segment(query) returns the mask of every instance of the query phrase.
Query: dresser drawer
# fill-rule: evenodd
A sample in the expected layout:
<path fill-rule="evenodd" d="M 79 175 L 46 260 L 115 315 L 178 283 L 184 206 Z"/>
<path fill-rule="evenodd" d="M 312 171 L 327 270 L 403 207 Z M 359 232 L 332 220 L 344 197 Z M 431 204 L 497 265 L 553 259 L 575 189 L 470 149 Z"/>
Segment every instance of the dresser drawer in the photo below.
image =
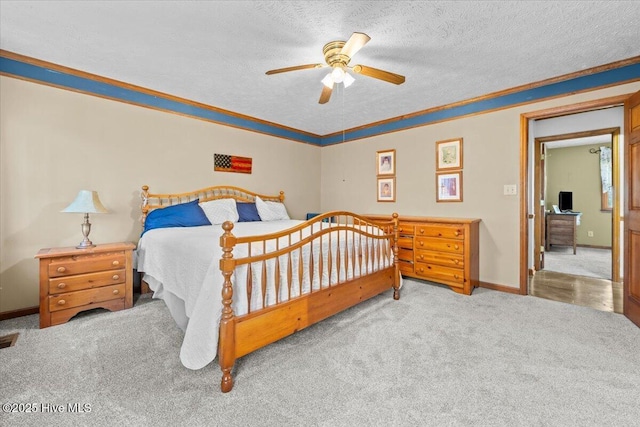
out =
<path fill-rule="evenodd" d="M 399 269 L 402 274 L 413 275 L 414 273 L 414 266 L 413 262 L 401 261 L 398 262 Z"/>
<path fill-rule="evenodd" d="M 114 269 L 120 269 L 124 267 L 126 261 L 124 252 L 108 253 L 92 255 L 86 255 L 66 257 L 61 257 L 54 260 L 49 264 L 48 269 L 49 277 L 59 277 L 92 272 Z"/>
<path fill-rule="evenodd" d="M 424 236 L 425 237 L 435 237 L 452 239 L 463 240 L 465 237 L 464 228 L 459 226 L 453 225 L 439 224 L 436 223 L 432 224 L 416 225 L 415 233 L 416 237 Z"/>
<path fill-rule="evenodd" d="M 54 295 L 49 297 L 49 310 L 51 312 L 75 307 L 88 305 L 94 303 L 102 302 L 116 299 L 125 298 L 125 284 L 117 284 L 119 285 L 106 286 L 101 288 L 84 290 L 73 292 Z"/>
<path fill-rule="evenodd" d="M 399 223 L 398 230 L 399 234 L 404 235 L 413 235 L 414 233 L 414 226 L 410 224 L 404 223 L 400 222 L 402 223 Z"/>
<path fill-rule="evenodd" d="M 464 245 L 462 241 L 456 240 L 437 238 L 428 238 L 416 237 L 415 248 L 419 250 L 442 251 L 463 254 L 464 250 Z"/>
<path fill-rule="evenodd" d="M 416 262 L 415 267 L 415 273 L 420 277 L 430 280 L 439 282 L 441 281 L 451 285 L 456 285 L 463 286 L 464 282 L 464 271 L 461 269 L 451 268 L 433 264 L 423 263 Z"/>
<path fill-rule="evenodd" d="M 400 248 L 413 249 L 413 238 L 409 237 L 400 237 L 398 240 L 398 247 Z"/>
<path fill-rule="evenodd" d="M 91 273 L 57 278 L 49 280 L 49 294 L 55 294 L 76 291 L 86 289 L 91 289 L 115 284 L 124 283 L 126 278 L 126 273 L 124 269 L 112 270 L 95 273 Z"/>
<path fill-rule="evenodd" d="M 414 262 L 413 255 L 413 251 L 408 249 L 398 249 L 398 259 L 402 261 Z"/>
<path fill-rule="evenodd" d="M 450 267 L 459 268 L 464 268 L 464 257 L 462 254 L 454 253 L 450 253 L 436 252 L 421 250 L 416 250 L 416 256 L 415 261 L 441 265 Z"/>

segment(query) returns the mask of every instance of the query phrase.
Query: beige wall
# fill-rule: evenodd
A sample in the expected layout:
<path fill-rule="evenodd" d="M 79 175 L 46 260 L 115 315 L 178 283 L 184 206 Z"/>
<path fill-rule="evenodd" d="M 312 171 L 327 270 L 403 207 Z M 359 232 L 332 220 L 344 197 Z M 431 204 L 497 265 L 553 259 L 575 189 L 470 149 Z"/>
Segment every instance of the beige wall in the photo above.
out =
<path fill-rule="evenodd" d="M 139 218 L 140 187 L 145 184 L 157 192 L 181 192 L 219 184 L 237 185 L 260 193 L 274 194 L 285 190 L 287 208 L 292 217 L 304 218 L 305 213 L 320 209 L 320 148 L 184 117 L 0 76 L 0 313 L 38 305 L 38 262 L 33 258 L 40 248 L 77 245 L 82 239 L 80 227 L 83 215 L 60 213 L 81 189 L 96 190 L 111 213 L 91 216 L 93 242 L 137 241 L 141 228 Z M 252 175 L 213 172 L 213 153 L 253 157 Z"/>
<path fill-rule="evenodd" d="M 520 187 L 517 196 L 507 196 L 503 194 L 504 185 L 520 183 L 520 114 L 633 92 L 640 90 L 640 83 L 633 83 L 577 95 L 569 96 L 495 112 L 417 128 L 344 144 L 322 148 L 321 210 L 345 209 L 369 213 L 388 213 L 397 212 L 404 215 L 447 217 L 480 218 L 480 282 L 519 288 L 520 226 Z M 435 141 L 463 137 L 463 203 L 435 203 Z M 375 162 L 376 150 L 396 149 L 396 203 L 377 203 L 375 191 L 376 179 Z"/>
<path fill-rule="evenodd" d="M 612 211 L 601 211 L 601 187 L 599 163 L 599 156 L 588 151 L 592 148 L 597 149 L 601 146 L 611 146 L 611 144 L 599 144 L 551 149 L 546 150 L 545 163 L 547 178 L 546 210 L 551 210 L 553 204 L 558 205 L 558 191 L 571 191 L 573 195 L 573 211 L 582 212 L 576 236 L 578 245 L 611 247 L 612 237 Z M 588 231 L 593 231 L 593 237 L 588 237 Z"/>
<path fill-rule="evenodd" d="M 97 190 L 103 203 L 113 213 L 92 216 L 92 240 L 97 243 L 127 240 L 136 241 L 139 235 L 139 188 L 146 183 L 152 191 L 177 192 L 219 184 L 239 185 L 261 193 L 286 192 L 288 208 L 292 217 L 303 218 L 306 212 L 346 209 L 354 212 L 481 218 L 480 247 L 480 281 L 517 288 L 519 284 L 519 253 L 520 225 L 519 196 L 503 196 L 503 185 L 518 183 L 520 174 L 520 113 L 638 91 L 640 82 L 457 120 L 323 148 L 298 143 L 162 112 L 57 89 L 6 77 L 0 78 L 0 312 L 35 306 L 38 302 L 37 263 L 33 257 L 41 247 L 73 246 L 81 240 L 81 215 L 59 213 L 81 189 Z M 464 137 L 463 203 L 435 203 L 435 140 Z M 397 203 L 377 203 L 375 191 L 375 151 L 393 148 L 397 150 Z M 252 157 L 254 161 L 252 175 L 212 172 L 212 157 L 215 152 Z"/>

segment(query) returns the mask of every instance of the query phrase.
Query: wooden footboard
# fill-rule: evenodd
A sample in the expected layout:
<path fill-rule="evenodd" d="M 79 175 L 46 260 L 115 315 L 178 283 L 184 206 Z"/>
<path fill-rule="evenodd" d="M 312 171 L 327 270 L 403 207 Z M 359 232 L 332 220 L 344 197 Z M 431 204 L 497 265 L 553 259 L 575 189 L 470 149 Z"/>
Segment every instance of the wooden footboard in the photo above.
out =
<path fill-rule="evenodd" d="M 328 212 L 289 230 L 269 235 L 238 238 L 232 234 L 233 224 L 229 222 L 223 224 L 224 234 L 220 239 L 223 255 L 220 266 L 224 279 L 222 294 L 223 308 L 220 328 L 218 358 L 222 372 L 221 390 L 228 393 L 233 387 L 232 370 L 236 359 L 307 327 L 392 288 L 395 300 L 399 298 L 400 275 L 397 260 L 398 218 L 396 213 L 386 222 L 374 222 L 348 212 Z M 251 309 L 244 315 L 236 317 L 232 309 L 233 291 L 232 277 L 238 266 L 246 266 L 246 292 L 249 301 L 256 290 L 262 298 L 263 307 Z M 274 261 L 275 302 L 268 306 L 267 291 L 266 263 Z M 248 256 L 234 259 L 233 250 L 237 245 L 247 245 Z M 255 267 L 262 270 L 260 283 L 254 283 L 252 271 Z M 278 297 L 284 287 L 285 295 L 296 295 L 281 301 Z M 281 261 L 285 264 L 286 272 L 280 272 Z M 305 249 L 310 252 L 308 257 L 301 256 Z M 306 278 L 308 290 L 302 288 Z M 252 248 L 257 248 L 257 254 L 252 254 Z"/>

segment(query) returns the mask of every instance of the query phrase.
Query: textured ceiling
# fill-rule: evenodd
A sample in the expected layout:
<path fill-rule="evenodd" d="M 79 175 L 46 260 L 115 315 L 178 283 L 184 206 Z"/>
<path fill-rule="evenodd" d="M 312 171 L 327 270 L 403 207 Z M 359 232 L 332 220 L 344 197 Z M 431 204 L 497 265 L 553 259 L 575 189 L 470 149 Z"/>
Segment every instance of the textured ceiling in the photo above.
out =
<path fill-rule="evenodd" d="M 0 48 L 5 50 L 107 77 L 312 133 L 323 135 L 463 100 L 640 55 L 640 3 L 636 1 L 513 1 L 416 2 L 408 1 L 195 1 L 0 1 Z M 323 62 L 322 47 L 331 40 L 346 40 L 354 31 L 367 33 L 372 40 L 355 55 L 350 65 L 362 64 L 406 75 L 406 82 L 399 86 L 356 74 L 352 87 L 336 89 L 329 103 L 318 105 L 325 69 L 311 69 L 267 76 L 265 70 L 297 65 Z"/>

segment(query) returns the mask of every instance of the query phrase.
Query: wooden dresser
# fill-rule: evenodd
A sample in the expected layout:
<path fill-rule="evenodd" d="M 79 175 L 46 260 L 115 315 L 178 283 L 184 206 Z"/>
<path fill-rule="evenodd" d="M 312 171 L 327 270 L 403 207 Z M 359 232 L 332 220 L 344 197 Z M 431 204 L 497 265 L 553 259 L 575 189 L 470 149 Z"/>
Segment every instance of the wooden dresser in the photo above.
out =
<path fill-rule="evenodd" d="M 71 247 L 41 249 L 35 257 L 40 261 L 39 273 L 40 289 L 40 329 L 66 322 L 79 312 L 99 307 L 114 311 L 132 307 L 133 301 L 133 275 L 132 254 L 135 244 L 127 242 L 123 243 L 100 244 L 88 249 L 78 249 Z"/>
<path fill-rule="evenodd" d="M 453 290 L 466 295 L 470 295 L 472 291 L 479 283 L 479 227 L 480 219 L 447 218 L 399 216 L 399 251 L 398 255 L 400 270 L 403 275 L 447 285 Z M 365 215 L 371 219 L 388 220 L 388 216 L 376 215 Z"/>
<path fill-rule="evenodd" d="M 573 254 L 576 255 L 576 245 L 577 241 L 576 234 L 576 227 L 581 213 L 547 213 L 546 218 L 545 231 L 546 229 L 545 250 L 549 250 L 552 245 L 556 245 L 571 246 L 573 249 Z"/>

